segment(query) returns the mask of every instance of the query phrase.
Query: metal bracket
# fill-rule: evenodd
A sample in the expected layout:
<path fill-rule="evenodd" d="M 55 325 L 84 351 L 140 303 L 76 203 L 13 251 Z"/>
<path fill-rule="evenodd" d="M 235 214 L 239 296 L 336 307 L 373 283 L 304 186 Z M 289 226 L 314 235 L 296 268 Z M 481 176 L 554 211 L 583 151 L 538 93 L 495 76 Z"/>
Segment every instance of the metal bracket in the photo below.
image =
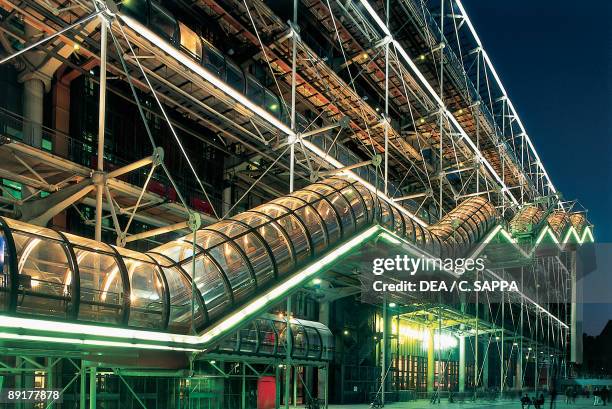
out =
<path fill-rule="evenodd" d="M 199 213 L 192 212 L 189 214 L 189 218 L 187 222 L 187 226 L 192 232 L 196 231 L 200 228 L 202 224 L 201 217 Z"/>
<path fill-rule="evenodd" d="M 153 159 L 152 164 L 157 167 L 158 166 L 162 165 L 164 162 L 164 149 L 161 147 L 156 147 L 152 155 Z"/>

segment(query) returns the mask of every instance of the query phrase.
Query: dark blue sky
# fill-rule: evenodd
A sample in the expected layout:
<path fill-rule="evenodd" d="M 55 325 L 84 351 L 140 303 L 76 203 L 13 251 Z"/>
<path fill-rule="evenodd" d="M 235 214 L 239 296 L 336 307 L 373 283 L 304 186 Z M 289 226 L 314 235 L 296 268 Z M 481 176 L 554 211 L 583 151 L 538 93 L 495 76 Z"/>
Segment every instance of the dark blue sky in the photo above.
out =
<path fill-rule="evenodd" d="M 588 217 L 595 226 L 596 241 L 607 244 L 598 246 L 598 252 L 611 253 L 612 244 L 612 2 L 605 0 L 580 1 L 570 0 L 515 0 L 509 1 L 463 0 L 464 5 L 512 100 L 554 184 L 566 199 L 578 199 L 589 210 Z M 612 318 L 612 304 L 599 304 L 584 305 L 584 331 L 591 334 L 598 334 L 608 320 Z M 612 293 L 611 264 L 603 261 L 611 257 L 598 257 L 598 270 L 585 279 L 585 300 L 593 292 L 605 286 L 607 293 Z"/>

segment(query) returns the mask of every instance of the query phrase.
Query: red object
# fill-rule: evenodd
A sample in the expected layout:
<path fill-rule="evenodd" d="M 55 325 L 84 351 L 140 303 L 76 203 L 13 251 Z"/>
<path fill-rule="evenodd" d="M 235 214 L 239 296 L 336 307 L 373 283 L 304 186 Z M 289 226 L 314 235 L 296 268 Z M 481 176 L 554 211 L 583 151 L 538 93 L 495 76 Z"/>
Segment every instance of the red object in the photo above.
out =
<path fill-rule="evenodd" d="M 210 203 L 209 202 L 198 198 L 192 197 L 191 200 L 191 204 L 194 209 L 201 212 L 211 215 L 213 214 L 213 209 Z"/>
<path fill-rule="evenodd" d="M 167 186 L 159 182 L 154 180 L 150 180 L 147 186 L 147 191 L 149 191 L 167 199 L 167 200 L 172 202 L 176 202 L 177 197 L 177 193 L 175 189 Z"/>
<path fill-rule="evenodd" d="M 158 195 L 163 197 L 166 196 L 166 186 L 161 183 L 154 180 L 150 180 L 147 186 L 147 190 Z"/>
<path fill-rule="evenodd" d="M 276 391 L 276 381 L 275 377 L 271 376 L 265 376 L 258 379 L 257 409 L 275 409 Z"/>
<path fill-rule="evenodd" d="M 172 202 L 176 202 L 177 198 L 177 193 L 175 189 L 171 187 L 167 187 L 166 191 L 166 195 L 165 195 L 168 200 Z"/>

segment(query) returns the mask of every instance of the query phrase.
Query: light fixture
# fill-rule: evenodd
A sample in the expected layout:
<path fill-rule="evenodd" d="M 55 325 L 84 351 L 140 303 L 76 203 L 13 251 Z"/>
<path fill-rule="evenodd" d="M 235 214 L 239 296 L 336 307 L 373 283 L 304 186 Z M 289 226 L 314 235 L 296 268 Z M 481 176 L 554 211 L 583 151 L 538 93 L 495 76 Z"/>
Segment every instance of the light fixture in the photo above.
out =
<path fill-rule="evenodd" d="M 391 308 L 397 307 L 396 306 L 398 305 L 394 302 L 392 302 L 387 305 Z"/>
<path fill-rule="evenodd" d="M 344 330 L 343 333 L 345 335 L 349 335 L 349 331 L 348 330 Z"/>
<path fill-rule="evenodd" d="M 315 285 L 320 285 L 322 281 L 320 278 L 316 278 L 312 280 L 312 283 Z"/>
<path fill-rule="evenodd" d="M 401 243 L 401 241 L 397 238 L 386 232 L 384 232 L 380 234 L 380 237 L 386 241 L 392 243 L 390 244 L 400 245 Z"/>
<path fill-rule="evenodd" d="M 216 361 L 214 360 L 210 360 L 212 361 L 209 361 L 211 365 L 217 364 L 216 363 Z"/>

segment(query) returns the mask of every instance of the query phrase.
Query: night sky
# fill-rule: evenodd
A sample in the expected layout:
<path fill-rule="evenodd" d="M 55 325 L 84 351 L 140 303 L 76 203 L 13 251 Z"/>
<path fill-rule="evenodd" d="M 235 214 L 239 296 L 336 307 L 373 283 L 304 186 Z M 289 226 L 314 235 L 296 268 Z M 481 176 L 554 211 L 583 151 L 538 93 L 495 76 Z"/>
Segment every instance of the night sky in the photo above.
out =
<path fill-rule="evenodd" d="M 507 1 L 463 0 L 464 5 L 512 100 L 554 184 L 566 199 L 578 199 L 589 210 L 588 217 L 595 226 L 595 236 L 597 243 L 597 270 L 584 279 L 584 332 L 596 336 L 612 315 L 612 180 L 612 2 L 605 0 L 584 1 L 566 0 L 517 0 Z"/>

